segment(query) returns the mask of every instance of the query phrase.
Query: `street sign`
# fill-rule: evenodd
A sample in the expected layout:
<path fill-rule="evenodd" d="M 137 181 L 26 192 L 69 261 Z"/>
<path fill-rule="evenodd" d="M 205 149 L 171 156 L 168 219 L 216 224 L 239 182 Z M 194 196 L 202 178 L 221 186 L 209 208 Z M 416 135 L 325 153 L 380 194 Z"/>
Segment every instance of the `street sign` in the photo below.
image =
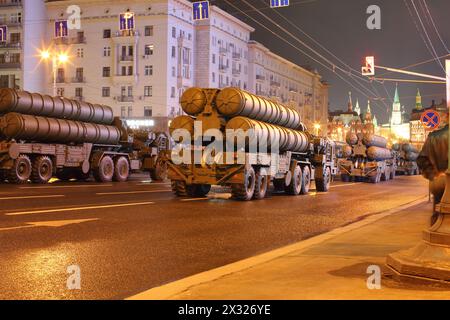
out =
<path fill-rule="evenodd" d="M 209 19 L 210 6 L 209 1 L 199 1 L 193 3 L 193 19 L 194 21 L 201 20 Z"/>
<path fill-rule="evenodd" d="M 422 114 L 421 119 L 422 124 L 426 129 L 431 131 L 436 129 L 439 127 L 441 120 L 439 113 L 433 110 L 427 110 Z"/>
<path fill-rule="evenodd" d="M 8 27 L 6 25 L 2 25 L 1 27 L 0 25 L 0 42 L 6 42 L 7 40 Z"/>
<path fill-rule="evenodd" d="M 270 0 L 270 7 L 273 8 L 285 7 L 289 6 L 289 0 Z"/>
<path fill-rule="evenodd" d="M 365 66 L 362 67 L 362 75 L 365 76 L 374 76 L 375 74 L 375 60 L 373 56 L 367 56 L 365 59 L 366 63 Z"/>
<path fill-rule="evenodd" d="M 55 21 L 55 38 L 63 38 L 68 37 L 68 21 L 66 20 L 57 20 L 59 21 Z"/>
<path fill-rule="evenodd" d="M 135 22 L 134 18 L 135 16 L 133 12 L 128 12 L 124 13 L 121 13 L 120 16 L 119 21 L 120 19 L 120 31 L 134 30 L 135 28 Z"/>

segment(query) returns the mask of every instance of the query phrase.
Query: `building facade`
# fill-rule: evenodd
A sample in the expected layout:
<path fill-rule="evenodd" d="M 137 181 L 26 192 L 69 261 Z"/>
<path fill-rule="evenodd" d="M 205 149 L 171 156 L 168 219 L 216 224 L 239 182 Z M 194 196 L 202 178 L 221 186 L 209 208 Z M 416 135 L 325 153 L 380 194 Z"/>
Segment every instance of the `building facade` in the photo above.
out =
<path fill-rule="evenodd" d="M 296 65 L 273 53 L 262 45 L 250 40 L 253 28 L 216 6 L 211 6 L 209 20 L 192 21 L 192 2 L 185 0 L 65 0 L 55 1 L 27 0 L 18 1 L 11 0 L 6 8 L 12 12 L 8 14 L 8 21 L 20 20 L 22 24 L 21 35 L 11 35 L 13 49 L 20 55 L 5 61 L 3 71 L 13 63 L 17 70 L 3 78 L 4 86 L 14 87 L 109 105 L 113 108 L 115 115 L 124 118 L 133 126 L 148 126 L 158 130 L 166 130 L 171 120 L 182 113 L 178 99 L 186 89 L 193 86 L 219 88 L 231 86 L 283 102 L 298 110 L 307 126 L 320 124 L 325 128 L 328 115 L 328 85 L 322 81 L 319 74 Z M 31 36 L 39 41 L 28 48 L 26 46 Z M 31 9 L 40 13 L 38 18 L 26 15 Z M 33 26 L 33 31 L 26 30 L 24 26 Z M 31 70 L 28 77 L 22 70 Z M 64 56 L 64 60 L 57 58 Z"/>
<path fill-rule="evenodd" d="M 39 47 L 43 39 L 45 39 L 46 19 L 46 13 L 44 1 L 28 0 L 0 0 L 0 87 L 4 87 L 21 89 L 25 87 L 32 91 L 43 91 L 45 87 L 43 67 L 39 64 L 39 59 L 35 48 Z"/>

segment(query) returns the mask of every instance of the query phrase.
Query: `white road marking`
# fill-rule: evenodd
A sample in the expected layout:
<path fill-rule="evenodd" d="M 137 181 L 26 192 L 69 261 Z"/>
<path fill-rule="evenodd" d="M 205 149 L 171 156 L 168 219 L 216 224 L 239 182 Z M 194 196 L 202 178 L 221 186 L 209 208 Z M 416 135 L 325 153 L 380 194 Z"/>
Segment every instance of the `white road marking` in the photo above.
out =
<path fill-rule="evenodd" d="M 156 190 L 138 191 L 120 192 L 99 193 L 97 193 L 95 194 L 101 196 L 106 195 L 118 195 L 135 194 L 139 194 L 152 193 L 156 193 L 173 192 L 170 190 L 165 189 L 163 190 Z"/>
<path fill-rule="evenodd" d="M 337 185 L 333 185 L 329 187 L 332 188 L 342 187 L 355 185 L 362 184 L 362 182 L 358 182 L 356 183 L 352 183 Z"/>
<path fill-rule="evenodd" d="M 19 189 L 43 189 L 62 188 L 80 188 L 99 187 L 111 187 L 114 185 L 110 184 L 94 184 L 92 185 L 68 185 L 64 186 L 54 185 L 41 186 L 33 187 L 32 186 L 28 187 L 19 187 Z"/>
<path fill-rule="evenodd" d="M 45 195 L 43 196 L 22 196 L 8 197 L 4 197 L 0 198 L 0 200 L 12 200 L 27 199 L 31 199 L 48 198 L 56 198 L 65 197 L 65 195 Z"/>
<path fill-rule="evenodd" d="M 127 207 L 145 205 L 150 205 L 155 203 L 153 202 L 140 202 L 138 203 L 125 203 L 121 204 L 101 205 L 97 206 L 77 207 L 66 208 L 52 209 L 48 209 L 31 211 L 13 212 L 6 213 L 3 215 L 10 216 L 22 215 L 35 214 L 47 213 L 64 212 L 74 211 L 91 210 L 102 209 L 122 207 Z"/>
<path fill-rule="evenodd" d="M 78 224 L 86 222 L 95 221 L 100 220 L 97 218 L 93 218 L 95 219 L 89 219 L 71 220 L 49 221 L 33 222 L 27 223 L 27 224 L 23 226 L 4 228 L 0 228 L 0 232 L 3 231 L 8 231 L 13 230 L 30 228 L 37 227 L 60 227 L 73 224 Z"/>

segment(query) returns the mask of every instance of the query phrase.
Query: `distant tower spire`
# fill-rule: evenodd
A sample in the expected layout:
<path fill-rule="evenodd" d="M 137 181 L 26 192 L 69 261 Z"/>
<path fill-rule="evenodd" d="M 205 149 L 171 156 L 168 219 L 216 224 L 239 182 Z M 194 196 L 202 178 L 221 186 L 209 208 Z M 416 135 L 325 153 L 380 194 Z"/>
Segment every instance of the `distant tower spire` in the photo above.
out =
<path fill-rule="evenodd" d="M 422 110 L 423 108 L 422 101 L 422 99 L 419 88 L 417 91 L 416 100 L 416 110 Z"/>
<path fill-rule="evenodd" d="M 359 105 L 359 101 L 357 98 L 356 103 L 356 105 L 354 111 L 355 109 L 355 111 L 358 115 L 359 117 L 361 113 L 361 110 Z"/>
<path fill-rule="evenodd" d="M 348 108 L 348 112 L 353 112 L 352 96 L 352 94 L 350 90 L 349 95 Z"/>
<path fill-rule="evenodd" d="M 372 116 L 371 111 L 370 100 L 368 100 L 367 110 L 365 116 L 365 120 L 366 124 L 368 122 L 372 122 Z"/>
<path fill-rule="evenodd" d="M 392 107 L 391 123 L 391 127 L 402 124 L 402 113 L 401 106 L 398 89 L 398 84 L 396 84 L 396 86 L 394 100 Z"/>

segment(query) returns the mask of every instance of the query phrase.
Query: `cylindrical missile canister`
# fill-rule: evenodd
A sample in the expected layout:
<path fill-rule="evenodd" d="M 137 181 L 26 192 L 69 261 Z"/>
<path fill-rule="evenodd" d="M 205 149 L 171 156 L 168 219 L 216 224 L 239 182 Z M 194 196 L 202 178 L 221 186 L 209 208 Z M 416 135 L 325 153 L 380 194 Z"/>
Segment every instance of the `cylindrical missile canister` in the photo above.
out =
<path fill-rule="evenodd" d="M 370 160 L 381 161 L 385 160 L 390 159 L 392 158 L 392 154 L 391 150 L 388 149 L 375 146 L 372 146 L 367 149 L 367 156 Z"/>
<path fill-rule="evenodd" d="M 68 120 L 34 116 L 30 115 L 24 115 L 16 113 L 10 113 L 0 118 L 0 130 L 4 136 L 10 139 L 23 140 L 28 140 L 37 142 L 56 143 L 90 143 L 114 145 L 119 143 L 121 136 L 120 130 L 114 126 L 109 126 Z"/>
<path fill-rule="evenodd" d="M 190 88 L 184 92 L 180 99 L 180 103 L 183 110 L 187 115 L 195 116 L 202 113 L 207 103 L 207 97 L 203 89 L 195 87 Z"/>
<path fill-rule="evenodd" d="M 342 150 L 343 156 L 344 158 L 348 158 L 352 155 L 353 151 L 352 147 L 349 145 L 344 145 Z"/>
<path fill-rule="evenodd" d="M 305 126 L 300 122 L 300 114 L 295 110 L 276 102 L 257 96 L 236 88 L 224 88 L 218 95 L 216 99 L 216 107 L 220 114 L 230 118 L 240 116 L 280 126 L 297 130 L 305 130 Z"/>
<path fill-rule="evenodd" d="M 386 148 L 387 144 L 387 139 L 381 136 L 376 135 L 372 134 L 365 134 L 363 138 L 363 142 L 365 146 L 370 147 L 375 146 L 381 148 Z"/>
<path fill-rule="evenodd" d="M 190 135 L 192 138 L 194 135 L 194 121 L 195 121 L 192 117 L 184 115 L 174 118 L 171 122 L 169 128 L 169 132 L 172 137 L 174 132 L 174 131 L 179 129 L 182 130 L 186 130 Z"/>
<path fill-rule="evenodd" d="M 348 133 L 346 137 L 346 141 L 350 146 L 355 145 L 358 143 L 358 136 L 354 133 Z"/>
<path fill-rule="evenodd" d="M 241 130 L 248 135 L 248 139 L 249 143 L 254 143 L 254 146 L 266 146 L 269 148 L 274 148 L 277 144 L 280 151 L 304 152 L 308 150 L 309 146 L 310 138 L 306 132 L 298 131 L 251 119 L 244 117 L 236 117 L 227 122 L 226 128 L 227 140 L 230 133 L 228 130 L 232 130 L 234 132 Z"/>
<path fill-rule="evenodd" d="M 108 106 L 78 101 L 60 97 L 51 97 L 47 95 L 43 95 L 36 93 L 32 93 L 6 88 L 0 89 L 0 114 L 4 114 L 14 112 L 23 114 L 40 116 L 77 121 L 109 125 L 113 123 L 114 118 L 112 108 Z"/>
<path fill-rule="evenodd" d="M 405 143 L 404 145 L 403 143 L 402 150 L 407 153 L 411 152 L 414 153 L 419 153 L 418 149 L 416 147 L 409 143 Z"/>
<path fill-rule="evenodd" d="M 405 160 L 410 161 L 416 161 L 419 155 L 419 153 L 412 152 L 409 152 L 405 153 Z"/>

